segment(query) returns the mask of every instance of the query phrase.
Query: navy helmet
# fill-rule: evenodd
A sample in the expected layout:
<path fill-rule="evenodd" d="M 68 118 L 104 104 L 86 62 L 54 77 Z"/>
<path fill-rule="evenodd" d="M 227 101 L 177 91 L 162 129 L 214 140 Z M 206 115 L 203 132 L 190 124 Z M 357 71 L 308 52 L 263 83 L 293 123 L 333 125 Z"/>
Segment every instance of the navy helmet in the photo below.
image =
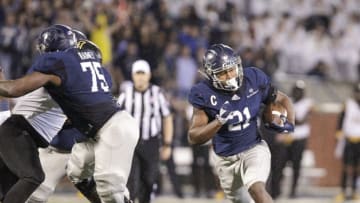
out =
<path fill-rule="evenodd" d="M 75 36 L 78 41 L 81 40 L 87 40 L 87 38 L 85 34 L 79 30 L 73 29 L 71 30 L 74 32 Z"/>
<path fill-rule="evenodd" d="M 77 44 L 77 48 L 80 50 L 84 51 L 85 50 L 90 50 L 94 52 L 96 57 L 101 61 L 102 64 L 102 54 L 100 49 L 96 44 L 89 40 L 79 40 Z"/>
<path fill-rule="evenodd" d="M 243 77 L 243 68 L 241 64 L 241 59 L 239 55 L 230 47 L 224 44 L 214 44 L 206 51 L 204 56 L 203 61 L 204 72 L 206 77 L 215 88 L 218 89 L 228 91 L 235 91 L 239 89 L 242 83 Z M 235 67 L 236 69 L 236 77 L 223 81 L 220 80 L 217 76 L 218 73 L 228 70 Z"/>
<path fill-rule="evenodd" d="M 78 30 L 74 29 L 73 30 L 73 31 L 77 40 L 77 44 L 76 47 L 80 50 L 91 50 L 95 52 L 97 58 L 101 60 L 102 62 L 102 54 L 99 48 L 96 44 L 89 40 L 88 39 L 84 33 Z"/>
<path fill-rule="evenodd" d="M 46 52 L 63 51 L 69 48 L 77 46 L 76 45 L 76 41 L 77 43 L 76 37 L 71 27 L 64 25 L 60 24 L 56 24 L 44 29 L 41 33 L 38 38 L 37 45 L 37 49 L 42 53 Z"/>

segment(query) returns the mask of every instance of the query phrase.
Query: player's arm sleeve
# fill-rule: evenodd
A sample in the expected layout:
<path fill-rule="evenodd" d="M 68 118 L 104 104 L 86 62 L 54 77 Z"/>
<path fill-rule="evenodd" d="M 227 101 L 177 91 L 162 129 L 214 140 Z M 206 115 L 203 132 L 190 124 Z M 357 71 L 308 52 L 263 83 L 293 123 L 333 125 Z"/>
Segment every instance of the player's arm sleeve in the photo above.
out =
<path fill-rule="evenodd" d="M 271 82 L 271 81 L 270 77 L 265 74 L 264 72 L 257 68 L 254 68 L 254 67 L 250 69 L 251 74 L 254 74 L 256 79 L 256 83 L 257 83 L 259 87 L 259 91 L 261 91 L 262 95 L 262 102 L 266 104 L 268 104 L 276 100 L 278 90 L 277 89 Z"/>
<path fill-rule="evenodd" d="M 44 74 L 52 74 L 58 76 L 61 80 L 62 81 L 66 80 L 65 65 L 63 61 L 59 56 L 53 55 L 49 55 L 45 54 L 47 55 L 40 56 L 32 66 L 29 70 L 28 72 L 40 72 Z"/>
<path fill-rule="evenodd" d="M 194 107 L 198 109 L 202 109 L 204 108 L 204 104 L 205 102 L 203 94 L 202 94 L 200 89 L 198 87 L 194 86 L 191 90 L 188 97 L 188 102 Z"/>

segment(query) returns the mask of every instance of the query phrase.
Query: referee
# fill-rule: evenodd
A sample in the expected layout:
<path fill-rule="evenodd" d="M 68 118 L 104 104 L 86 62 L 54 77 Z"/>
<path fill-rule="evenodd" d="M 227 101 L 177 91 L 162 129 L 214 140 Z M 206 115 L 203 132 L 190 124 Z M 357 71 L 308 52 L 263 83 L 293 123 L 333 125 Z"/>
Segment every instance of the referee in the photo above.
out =
<path fill-rule="evenodd" d="M 160 157 L 163 161 L 169 159 L 171 154 L 171 145 L 173 137 L 173 122 L 170 110 L 169 103 L 166 99 L 160 87 L 150 83 L 151 73 L 149 64 L 144 60 L 137 60 L 132 65 L 132 75 L 133 83 L 127 83 L 123 88 L 118 100 L 119 105 L 127 111 L 138 121 L 140 129 L 140 138 L 135 150 L 131 172 L 127 184 L 130 194 L 130 200 L 138 199 L 140 203 L 146 203 L 150 202 L 153 190 L 153 186 L 156 182 L 159 171 Z"/>

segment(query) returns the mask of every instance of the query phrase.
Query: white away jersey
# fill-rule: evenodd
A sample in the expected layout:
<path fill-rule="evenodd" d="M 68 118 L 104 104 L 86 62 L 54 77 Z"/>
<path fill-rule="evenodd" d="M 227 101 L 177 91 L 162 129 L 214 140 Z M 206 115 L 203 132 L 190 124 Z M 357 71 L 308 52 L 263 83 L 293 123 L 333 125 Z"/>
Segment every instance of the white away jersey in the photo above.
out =
<path fill-rule="evenodd" d="M 360 105 L 353 99 L 348 99 L 346 102 L 345 116 L 343 122 L 343 131 L 346 137 L 347 136 L 356 137 L 360 137 Z"/>
<path fill-rule="evenodd" d="M 16 100 L 16 103 L 12 111 L 12 115 L 13 114 L 23 115 L 25 118 L 38 133 L 46 140 L 50 142 L 55 135 L 59 132 L 63 125 L 67 117 L 65 116 L 63 112 L 59 106 L 51 97 L 44 88 L 40 88 L 36 90 L 21 97 Z"/>
<path fill-rule="evenodd" d="M 296 102 L 294 102 L 294 107 L 296 120 L 303 120 L 307 117 L 311 110 L 313 106 L 313 102 L 311 98 L 304 98 Z M 308 121 L 304 123 L 299 125 L 295 123 L 295 129 L 293 135 L 295 139 L 300 139 L 308 137 L 310 134 L 310 125 Z"/>

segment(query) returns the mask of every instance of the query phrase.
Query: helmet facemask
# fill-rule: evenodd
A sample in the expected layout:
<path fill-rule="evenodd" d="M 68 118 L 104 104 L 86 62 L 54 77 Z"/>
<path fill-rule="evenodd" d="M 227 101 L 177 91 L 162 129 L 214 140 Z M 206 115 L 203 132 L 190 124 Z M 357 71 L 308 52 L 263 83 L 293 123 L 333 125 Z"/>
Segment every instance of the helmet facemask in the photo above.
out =
<path fill-rule="evenodd" d="M 232 58 L 227 61 L 229 62 L 224 63 L 221 67 L 214 69 L 209 66 L 207 67 L 205 63 L 205 72 L 208 78 L 212 83 L 213 86 L 218 89 L 231 92 L 236 91 L 239 89 L 242 83 L 243 77 L 243 69 L 241 63 L 241 59 L 238 57 L 232 57 Z M 231 71 L 234 67 L 236 72 L 234 77 L 226 80 L 222 80 L 218 77 L 219 73 L 224 72 L 226 72 L 223 74 L 228 74 L 227 71 Z"/>

